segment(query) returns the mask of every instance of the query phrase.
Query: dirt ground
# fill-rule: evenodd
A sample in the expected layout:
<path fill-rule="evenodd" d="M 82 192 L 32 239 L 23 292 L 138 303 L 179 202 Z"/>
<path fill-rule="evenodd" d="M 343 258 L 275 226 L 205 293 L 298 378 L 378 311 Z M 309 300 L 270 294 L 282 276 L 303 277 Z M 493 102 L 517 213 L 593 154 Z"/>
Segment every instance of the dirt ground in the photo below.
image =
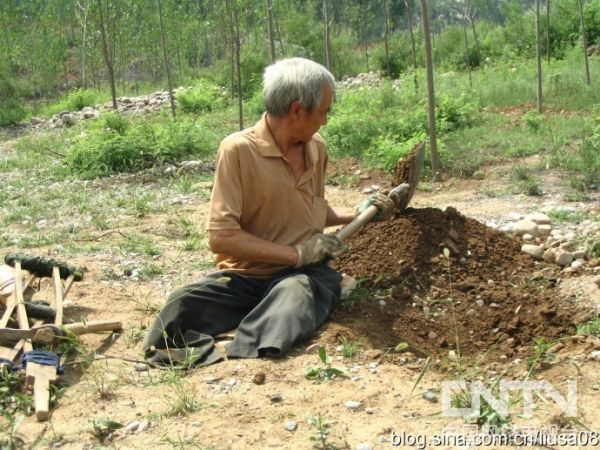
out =
<path fill-rule="evenodd" d="M 453 429 L 460 438 L 474 430 L 460 418 L 443 417 L 441 383 L 446 380 L 480 380 L 489 386 L 497 380 L 524 380 L 529 372 L 527 362 L 535 350 L 534 339 L 541 338 L 553 343 L 555 358 L 537 366 L 528 379 L 548 381 L 565 397 L 569 380 L 577 383 L 577 418 L 569 421 L 549 395 L 536 396 L 532 417 L 522 417 L 520 401 L 511 406 L 512 425 L 537 430 L 583 424 L 593 432 L 600 431 L 600 395 L 599 362 L 589 358 L 600 346 L 598 339 L 576 335 L 575 325 L 597 313 L 600 304 L 599 289 L 590 289 L 593 270 L 565 276 L 558 267 L 536 262 L 519 252 L 520 241 L 483 225 L 513 212 L 528 213 L 548 204 L 565 204 L 561 184 L 550 178 L 544 181 L 546 193 L 541 199 L 510 193 L 503 166 L 487 169 L 484 180 L 456 181 L 423 184 L 427 189 L 417 191 L 410 208 L 387 223 L 369 225 L 349 242 L 351 251 L 332 264 L 360 281 L 351 304 L 339 308 L 311 341 L 299 345 L 283 359 L 233 360 L 183 374 L 173 370 L 143 369 L 140 337 L 171 289 L 206 274 L 210 268 L 189 262 L 210 259 L 209 253 L 188 255 L 169 251 L 168 238 L 161 259 L 175 260 L 187 271 L 173 270 L 157 280 L 145 281 L 128 277 L 106 277 L 107 272 L 123 272 L 108 251 L 73 256 L 67 263 L 86 268 L 85 280 L 73 285 L 64 314 L 75 319 L 84 316 L 89 320 L 122 320 L 124 332 L 113 335 L 86 335 L 81 338 L 87 357 L 71 356 L 65 360 L 65 373 L 59 380 L 60 391 L 49 421 L 40 423 L 30 415 L 15 430 L 15 441 L 25 442 L 25 448 L 132 448 L 293 449 L 326 448 L 390 448 L 404 437 L 404 448 L 457 448 L 456 441 L 434 442 L 435 436 Z M 385 187 L 388 182 L 382 174 L 362 172 L 353 186 L 327 186 L 329 203 L 354 207 L 364 196 L 363 189 L 374 184 Z M 304 377 L 309 368 L 322 366 L 312 344 L 325 345 L 333 367 L 345 370 L 345 375 L 319 384 Z M 164 237 L 175 221 L 171 215 L 156 213 L 131 224 L 131 229 Z M 205 222 L 207 197 L 199 196 L 181 206 L 181 214 L 192 214 L 198 224 Z M 333 163 L 329 173 L 351 175 L 360 169 L 353 161 Z M 107 249 L 116 244 L 121 229 L 100 238 Z M 356 354 L 348 358 L 343 341 L 356 343 Z M 44 282 L 37 298 L 52 297 L 51 287 Z M 128 426 L 111 434 L 106 419 Z M 394 351 L 401 341 L 410 345 L 409 351 Z M 503 193 L 493 198 L 483 193 L 492 189 Z M 53 255 L 53 248 L 42 248 L 38 254 Z M 560 448 L 556 445 L 537 445 L 530 448 Z"/>

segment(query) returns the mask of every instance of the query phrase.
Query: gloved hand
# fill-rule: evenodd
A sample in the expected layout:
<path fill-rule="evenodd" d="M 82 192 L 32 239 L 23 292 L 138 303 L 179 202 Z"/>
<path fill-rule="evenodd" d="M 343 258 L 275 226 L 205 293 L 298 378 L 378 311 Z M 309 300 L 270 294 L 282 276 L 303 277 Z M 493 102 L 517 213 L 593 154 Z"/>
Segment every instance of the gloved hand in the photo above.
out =
<path fill-rule="evenodd" d="M 297 265 L 296 266 L 297 268 L 316 263 L 322 262 L 326 260 L 340 256 L 348 250 L 348 247 L 341 242 L 334 234 L 316 234 L 307 241 L 302 244 L 295 246 L 299 256 Z"/>
<path fill-rule="evenodd" d="M 383 221 L 387 220 L 391 218 L 394 212 L 395 208 L 395 204 L 393 200 L 389 197 L 381 193 L 377 193 L 370 196 L 361 203 L 357 209 L 357 214 L 360 214 L 364 211 L 370 206 L 373 205 L 377 207 L 378 211 L 374 217 L 373 217 L 372 221 Z"/>

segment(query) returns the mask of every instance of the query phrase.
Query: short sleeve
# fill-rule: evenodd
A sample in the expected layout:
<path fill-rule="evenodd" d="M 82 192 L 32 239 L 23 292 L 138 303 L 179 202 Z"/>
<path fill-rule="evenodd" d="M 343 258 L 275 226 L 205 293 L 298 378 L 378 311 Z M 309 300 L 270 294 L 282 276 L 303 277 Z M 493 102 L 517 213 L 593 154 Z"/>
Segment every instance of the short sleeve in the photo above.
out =
<path fill-rule="evenodd" d="M 240 219 L 242 211 L 243 201 L 243 192 L 241 179 L 239 147 L 236 143 L 226 139 L 222 142 L 218 151 L 214 181 L 209 210 L 209 216 L 207 226 L 207 230 L 221 230 L 240 229 Z"/>

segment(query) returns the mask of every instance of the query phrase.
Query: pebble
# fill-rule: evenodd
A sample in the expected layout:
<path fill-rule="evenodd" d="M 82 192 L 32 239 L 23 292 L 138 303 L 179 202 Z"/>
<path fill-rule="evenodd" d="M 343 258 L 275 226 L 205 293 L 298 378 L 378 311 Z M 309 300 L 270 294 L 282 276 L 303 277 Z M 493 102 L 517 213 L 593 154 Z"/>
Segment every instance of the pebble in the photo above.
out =
<path fill-rule="evenodd" d="M 600 362 L 600 350 L 595 350 L 597 351 L 593 351 L 588 355 L 588 359 L 593 360 L 591 361 L 596 361 Z"/>
<path fill-rule="evenodd" d="M 361 403 L 357 401 L 353 401 L 349 400 L 351 401 L 346 401 L 344 405 L 347 408 L 351 410 L 357 410 L 361 405 Z"/>
<path fill-rule="evenodd" d="M 366 413 L 371 415 L 375 413 L 376 411 L 376 409 L 371 407 L 367 407 L 369 408 L 365 408 L 365 411 Z"/>
<path fill-rule="evenodd" d="M 145 421 L 141 421 L 137 430 L 139 432 L 143 432 L 150 428 L 150 423 L 151 422 L 143 420 Z"/>
<path fill-rule="evenodd" d="M 307 353 L 316 353 L 321 346 L 321 344 L 317 343 L 315 343 L 308 346 L 305 351 Z"/>
<path fill-rule="evenodd" d="M 538 236 L 538 225 L 532 220 L 525 219 L 515 223 L 514 230 L 515 234 L 522 236 L 525 234 L 529 234 L 533 236 Z"/>
<path fill-rule="evenodd" d="M 390 440 L 387 436 L 383 435 L 380 435 L 378 438 L 379 442 L 382 443 L 386 443 L 390 441 Z"/>
<path fill-rule="evenodd" d="M 593 281 L 596 285 L 596 286 L 600 288 L 600 276 L 595 276 L 597 277 L 594 277 Z"/>
<path fill-rule="evenodd" d="M 53 442 L 52 448 L 61 448 L 62 443 L 60 442 L 55 442 L 54 444 Z"/>
<path fill-rule="evenodd" d="M 371 362 L 373 363 L 369 363 L 368 368 L 371 369 L 377 369 L 379 365 L 379 363 L 375 362 Z"/>
<path fill-rule="evenodd" d="M 275 394 L 270 397 L 270 401 L 273 403 L 279 403 L 283 401 L 283 396 L 282 398 L 281 394 L 277 393 L 278 394 Z"/>
<path fill-rule="evenodd" d="M 482 299 L 477 299 L 479 300 L 475 300 L 477 301 L 475 302 L 478 307 L 482 307 L 486 304 L 485 303 Z"/>
<path fill-rule="evenodd" d="M 570 265 L 573 260 L 573 256 L 570 252 L 562 251 L 561 251 L 556 254 L 556 263 L 562 266 L 566 266 Z"/>
<path fill-rule="evenodd" d="M 542 260 L 544 255 L 544 251 L 537 245 L 533 244 L 524 244 L 521 248 L 521 252 L 522 252 L 529 255 L 535 259 L 538 260 Z"/>
<path fill-rule="evenodd" d="M 141 422 L 137 421 L 132 421 L 124 427 L 124 430 L 125 434 L 133 434 L 137 431 L 140 426 Z"/>
<path fill-rule="evenodd" d="M 543 260 L 549 263 L 555 263 L 556 261 L 556 254 L 554 250 L 555 249 L 548 249 L 544 252 L 543 256 Z"/>
<path fill-rule="evenodd" d="M 541 224 L 543 225 L 538 225 L 538 232 L 540 237 L 547 237 L 550 233 L 552 231 L 552 227 L 553 226 L 549 225 Z"/>
<path fill-rule="evenodd" d="M 259 385 L 265 384 L 266 376 L 264 372 L 259 372 L 255 374 L 253 378 L 253 383 Z"/>
<path fill-rule="evenodd" d="M 135 371 L 140 372 L 145 372 L 149 370 L 149 366 L 147 364 L 143 363 L 135 363 L 133 366 Z"/>
<path fill-rule="evenodd" d="M 351 381 L 356 382 L 360 381 L 363 378 L 360 376 L 355 376 L 351 378 Z"/>
<path fill-rule="evenodd" d="M 538 212 L 527 215 L 525 219 L 534 222 L 538 225 L 551 225 L 551 220 L 549 216 L 545 214 L 540 212 Z"/>
<path fill-rule="evenodd" d="M 587 255 L 586 251 L 584 250 L 578 250 L 574 252 L 573 253 L 573 258 L 576 260 L 585 260 Z"/>
<path fill-rule="evenodd" d="M 424 393 L 423 393 L 422 397 L 432 403 L 437 403 L 438 401 L 437 395 L 434 393 L 436 392 L 430 391 L 429 390 Z"/>
<path fill-rule="evenodd" d="M 428 338 L 431 339 L 435 339 L 439 336 L 433 331 L 430 331 L 428 334 Z"/>
<path fill-rule="evenodd" d="M 232 378 L 227 381 L 227 385 L 232 387 L 238 384 L 238 380 Z"/>
<path fill-rule="evenodd" d="M 290 432 L 293 432 L 297 430 L 298 424 L 296 421 L 290 420 L 292 421 L 287 422 L 286 426 L 285 424 L 285 429 Z"/>
<path fill-rule="evenodd" d="M 585 262 L 579 259 L 577 260 L 576 260 L 571 263 L 571 267 L 573 270 L 577 270 L 583 267 Z"/>
<path fill-rule="evenodd" d="M 373 446 L 369 443 L 361 443 L 356 446 L 356 450 L 373 450 Z"/>

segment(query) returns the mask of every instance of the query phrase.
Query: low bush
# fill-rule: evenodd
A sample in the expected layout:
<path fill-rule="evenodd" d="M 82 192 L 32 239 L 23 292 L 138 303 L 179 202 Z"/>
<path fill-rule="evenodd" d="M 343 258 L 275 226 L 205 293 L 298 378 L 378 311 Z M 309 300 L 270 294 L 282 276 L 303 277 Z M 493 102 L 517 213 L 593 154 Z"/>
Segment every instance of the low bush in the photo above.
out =
<path fill-rule="evenodd" d="M 203 158 L 213 154 L 217 145 L 217 139 L 214 134 L 191 121 L 185 121 L 161 123 L 130 122 L 124 125 L 116 119 L 109 119 L 114 120 L 113 126 L 109 126 L 102 129 L 92 129 L 88 134 L 75 139 L 66 160 L 71 170 L 85 177 L 104 176 L 119 172 L 132 172 L 169 161 L 178 161 L 191 158 Z M 121 123 L 116 127 L 114 123 Z"/>
<path fill-rule="evenodd" d="M 97 95 L 95 91 L 88 89 L 77 89 L 70 92 L 66 99 L 66 106 L 69 111 L 77 111 L 81 110 L 85 107 L 90 107 L 95 105 L 97 101 Z"/>
<path fill-rule="evenodd" d="M 208 80 L 204 79 L 200 79 L 195 82 L 193 87 L 184 91 L 177 93 L 176 98 L 179 107 L 183 112 L 197 114 L 203 112 L 209 112 L 226 106 L 226 98 L 224 89 Z"/>

